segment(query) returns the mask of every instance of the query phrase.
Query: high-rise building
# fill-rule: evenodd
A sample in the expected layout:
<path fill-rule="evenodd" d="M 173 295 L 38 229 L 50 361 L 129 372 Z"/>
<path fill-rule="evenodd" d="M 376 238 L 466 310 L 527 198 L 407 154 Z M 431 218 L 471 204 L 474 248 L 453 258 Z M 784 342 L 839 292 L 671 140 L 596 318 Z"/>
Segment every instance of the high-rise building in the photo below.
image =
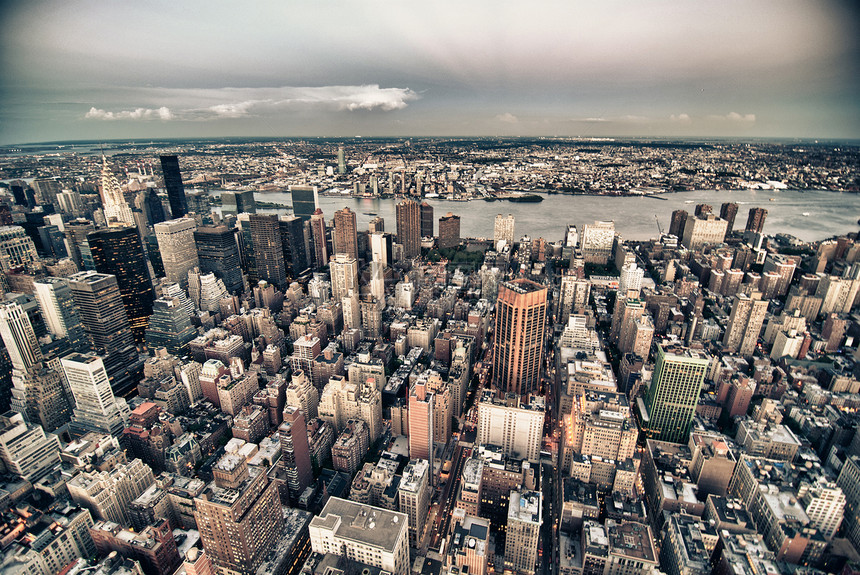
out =
<path fill-rule="evenodd" d="M 144 199 L 144 208 L 149 225 L 154 225 L 164 221 L 167 219 L 164 211 L 164 207 L 161 198 L 155 188 L 150 188 Z"/>
<path fill-rule="evenodd" d="M 505 455 L 535 463 L 539 461 L 545 414 L 545 404 L 542 397 L 535 397 L 528 403 L 523 403 L 516 395 L 503 397 L 491 390 L 485 390 L 478 404 L 478 421 L 476 442 L 481 445 L 492 445 L 499 446 Z"/>
<path fill-rule="evenodd" d="M 126 200 L 119 183 L 115 175 L 108 165 L 106 157 L 103 155 L 103 165 L 101 175 L 101 193 L 104 215 L 109 226 L 114 227 L 135 226 L 136 224 L 133 213 Z"/>
<path fill-rule="evenodd" d="M 304 228 L 304 222 L 296 216 L 281 216 L 279 223 L 281 234 L 282 246 L 284 253 L 285 264 L 291 277 L 296 278 L 306 272 L 310 267 L 306 246 Z"/>
<path fill-rule="evenodd" d="M 256 280 L 265 280 L 283 290 L 287 287 L 286 272 L 280 228 L 277 215 L 271 214 L 251 214 L 249 218 L 252 243 L 256 267 Z"/>
<path fill-rule="evenodd" d="M 420 548 L 423 534 L 426 526 L 430 503 L 431 488 L 429 479 L 430 475 L 429 465 L 427 461 L 422 459 L 412 459 L 404 470 L 398 489 L 399 510 L 407 515 L 409 524 L 409 535 L 410 545 L 415 548 Z"/>
<path fill-rule="evenodd" d="M 333 245 L 335 254 L 341 253 L 346 254 L 355 259 L 358 258 L 357 222 L 356 213 L 350 210 L 349 207 L 345 207 L 341 210 L 336 211 L 334 216 Z"/>
<path fill-rule="evenodd" d="M 498 242 L 504 240 L 509 246 L 513 246 L 514 235 L 515 219 L 513 215 L 509 214 L 506 217 L 501 214 L 497 214 L 494 226 L 494 244 L 498 244 Z"/>
<path fill-rule="evenodd" d="M 723 340 L 724 349 L 728 352 L 735 352 L 744 357 L 752 356 L 758 342 L 758 338 L 767 312 L 768 301 L 761 299 L 761 292 L 753 292 L 749 295 L 741 293 L 734 296 L 734 302 Z"/>
<path fill-rule="evenodd" d="M 408 438 L 409 442 L 409 455 L 411 459 L 420 459 L 427 460 L 432 468 L 434 464 L 434 416 L 435 394 L 426 389 L 426 380 L 418 380 L 412 387 L 408 398 L 409 416 L 408 424 L 409 428 Z"/>
<path fill-rule="evenodd" d="M 444 216 L 439 218 L 439 227 L 438 246 L 440 249 L 455 248 L 459 246 L 460 242 L 460 217 L 449 212 Z"/>
<path fill-rule="evenodd" d="M 684 230 L 688 214 L 685 210 L 676 210 L 672 212 L 670 225 L 668 233 L 677 237 L 679 240 L 683 238 Z"/>
<path fill-rule="evenodd" d="M 95 519 L 110 521 L 123 525 L 132 525 L 130 509 L 131 503 L 155 482 L 152 469 L 140 459 L 133 459 L 125 463 L 118 464 L 109 471 L 86 470 L 74 476 L 67 484 L 69 495 L 73 501 L 89 510 Z"/>
<path fill-rule="evenodd" d="M 310 242 L 312 246 L 312 256 L 314 267 L 319 268 L 328 265 L 328 251 L 326 239 L 326 226 L 324 214 L 321 209 L 317 208 L 312 214 L 309 219 L 310 233 Z"/>
<path fill-rule="evenodd" d="M 177 155 L 162 155 L 160 157 L 165 187 L 167 191 L 171 214 L 174 219 L 181 218 L 187 214 L 188 210 L 186 197 Z"/>
<path fill-rule="evenodd" d="M 152 304 L 155 296 L 147 265 L 139 232 L 134 227 L 118 227 L 94 231 L 87 236 L 96 271 L 100 273 L 113 275 L 122 297 L 122 301 L 134 339 L 138 342 L 143 342 L 148 319 L 152 312 Z"/>
<path fill-rule="evenodd" d="M 236 454 L 226 454 L 216 463 L 212 471 L 214 479 L 200 496 L 194 499 L 194 515 L 206 555 L 211 559 L 220 572 L 247 575 L 255 574 L 264 559 L 277 542 L 284 524 L 283 514 L 276 483 L 269 480 L 263 467 L 248 466 L 244 457 Z"/>
<path fill-rule="evenodd" d="M 237 240 L 235 231 L 223 225 L 219 226 L 206 226 L 197 228 L 193 235 L 198 257 L 201 272 L 213 273 L 224 282 L 226 289 L 231 293 L 235 293 L 243 289 L 243 284 Z"/>
<path fill-rule="evenodd" d="M 726 235 L 730 235 L 733 229 L 734 224 L 738 211 L 738 204 L 734 202 L 726 202 L 721 205 L 719 218 L 727 221 L 727 226 Z"/>
<path fill-rule="evenodd" d="M 256 213 L 256 204 L 253 190 L 245 191 L 225 191 L 221 193 L 221 206 L 222 214 L 230 214 L 237 215 L 241 213 Z"/>
<path fill-rule="evenodd" d="M 496 323 L 493 362 L 493 384 L 502 391 L 523 395 L 536 391 L 539 385 L 542 365 L 546 324 L 547 288 L 533 281 L 521 278 L 502 283 L 499 287 L 496 311 Z"/>
<path fill-rule="evenodd" d="M 26 232 L 23 227 L 17 226 L 2 226 L 0 229 L 0 269 L 4 271 L 23 266 L 31 262 L 40 260 L 33 240 Z"/>
<path fill-rule="evenodd" d="M 341 301 L 351 290 L 357 295 L 359 291 L 358 263 L 356 259 L 351 257 L 346 254 L 335 254 L 330 263 L 330 273 L 332 288 L 332 296 L 335 301 Z"/>
<path fill-rule="evenodd" d="M 188 289 L 188 272 L 199 265 L 195 235 L 197 227 L 196 221 L 189 217 L 182 217 L 153 225 L 164 269 L 165 275 L 169 281 L 179 283 L 184 289 Z"/>
<path fill-rule="evenodd" d="M 289 189 L 292 199 L 293 213 L 304 221 L 309 221 L 311 217 L 319 207 L 318 191 L 316 186 L 307 186 L 291 185 Z"/>
<path fill-rule="evenodd" d="M 611 257 L 615 236 L 615 230 L 614 221 L 596 221 L 592 224 L 585 224 L 580 243 L 582 252 L 586 263 L 594 263 L 602 265 L 606 265 Z"/>
<path fill-rule="evenodd" d="M 540 492 L 523 489 L 510 491 L 507 525 L 505 532 L 505 568 L 524 575 L 531 575 L 535 574 L 540 538 L 540 530 L 542 523 L 542 498 Z"/>
<path fill-rule="evenodd" d="M 644 405 L 647 412 L 642 414 L 642 427 L 649 436 L 660 440 L 679 443 L 686 442 L 693 417 L 710 360 L 706 352 L 677 346 L 666 346 L 658 344 L 654 371 L 651 384 L 648 390 Z"/>
<path fill-rule="evenodd" d="M 384 232 L 384 220 L 381 216 L 377 216 L 370 220 L 368 225 L 369 233 L 371 234 Z"/>
<path fill-rule="evenodd" d="M 349 558 L 358 558 L 363 563 L 383 570 L 393 575 L 408 575 L 411 567 L 409 548 L 408 520 L 405 514 L 335 497 L 330 497 L 319 515 L 311 520 L 309 528 L 312 550 L 316 553 L 324 554 L 328 553 Z"/>
<path fill-rule="evenodd" d="M 339 145 L 337 154 L 338 168 L 338 174 L 343 175 L 346 173 L 347 169 L 345 157 L 344 147 Z"/>
<path fill-rule="evenodd" d="M 13 369 L 21 371 L 27 370 L 43 360 L 41 349 L 34 330 L 27 314 L 19 303 L 12 301 L 0 302 L 0 333 L 10 357 Z"/>
<path fill-rule="evenodd" d="M 72 419 L 71 428 L 73 435 L 80 436 L 88 432 L 98 432 L 118 436 L 129 423 L 130 410 L 124 399 L 117 399 L 112 390 L 108 376 L 101 358 L 92 354 L 85 355 L 76 353 L 61 358 L 62 367 L 76 403 Z"/>
<path fill-rule="evenodd" d="M 197 332 L 191 323 L 190 317 L 178 298 L 172 297 L 164 297 L 154 300 L 153 305 L 153 313 L 150 319 L 149 325 L 145 333 L 147 347 L 151 349 L 166 348 L 169 353 L 178 357 L 182 357 L 188 353 L 188 343 L 197 336 Z"/>
<path fill-rule="evenodd" d="M 22 413 L 7 412 L 0 415 L 0 458 L 8 471 L 18 477 L 34 483 L 49 473 L 59 461 L 60 442 L 57 436 L 51 433 L 46 433 L 41 425 L 26 422 Z"/>
<path fill-rule="evenodd" d="M 434 210 L 432 206 L 426 202 L 421 202 L 420 207 L 420 236 L 423 238 L 432 238 L 434 235 Z"/>
<path fill-rule="evenodd" d="M 115 276 L 93 272 L 80 272 L 68 278 L 74 301 L 77 307 L 84 330 L 97 353 L 104 356 L 104 362 L 115 393 L 123 396 L 137 385 L 136 375 L 142 366 L 138 356 L 129 322 Z"/>
<path fill-rule="evenodd" d="M 707 212 L 700 215 L 689 215 L 685 223 L 684 228 L 683 236 L 681 240 L 684 246 L 691 250 L 696 250 L 707 244 L 718 244 L 723 242 L 727 233 L 727 226 L 728 222 L 719 218 L 711 212 Z"/>
<path fill-rule="evenodd" d="M 421 213 L 420 205 L 416 202 L 410 199 L 406 199 L 396 205 L 397 242 L 403 246 L 403 255 L 405 259 L 410 259 L 420 255 Z"/>
<path fill-rule="evenodd" d="M 313 478 L 313 470 L 308 442 L 307 428 L 305 416 L 300 409 L 288 405 L 284 410 L 284 420 L 278 429 L 281 447 L 281 458 L 280 463 L 285 471 L 287 479 L 287 486 L 292 501 L 296 502 L 304 490 L 311 485 Z"/>
<path fill-rule="evenodd" d="M 749 210 L 745 231 L 750 231 L 758 233 L 761 233 L 768 213 L 766 209 L 755 207 Z"/>
<path fill-rule="evenodd" d="M 92 221 L 84 219 L 77 219 L 65 224 L 65 232 L 71 252 L 70 255 L 73 260 L 80 270 L 93 270 L 95 269 L 87 237 L 89 233 L 95 231 L 95 227 Z M 0 227 L 0 238 L 4 230 Z"/>

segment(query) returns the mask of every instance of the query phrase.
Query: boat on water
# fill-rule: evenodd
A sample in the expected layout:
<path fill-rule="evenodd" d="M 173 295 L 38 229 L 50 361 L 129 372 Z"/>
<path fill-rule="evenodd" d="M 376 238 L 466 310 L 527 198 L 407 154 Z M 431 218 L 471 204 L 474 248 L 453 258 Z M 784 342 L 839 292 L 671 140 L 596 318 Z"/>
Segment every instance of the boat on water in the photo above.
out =
<path fill-rule="evenodd" d="M 774 198 L 769 198 L 770 203 L 771 202 L 775 202 L 777 200 Z"/>
<path fill-rule="evenodd" d="M 806 217 L 810 216 L 810 212 L 803 212 L 801 215 L 805 217 Z"/>
<path fill-rule="evenodd" d="M 363 215 L 372 216 L 376 216 L 379 214 L 372 212 L 363 212 Z"/>

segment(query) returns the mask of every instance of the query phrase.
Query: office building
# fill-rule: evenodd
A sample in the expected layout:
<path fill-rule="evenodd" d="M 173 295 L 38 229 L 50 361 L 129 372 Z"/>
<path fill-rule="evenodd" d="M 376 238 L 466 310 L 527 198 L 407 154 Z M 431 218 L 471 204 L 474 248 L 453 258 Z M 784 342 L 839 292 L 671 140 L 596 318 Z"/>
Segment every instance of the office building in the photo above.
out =
<path fill-rule="evenodd" d="M 534 575 L 540 546 L 540 531 L 543 509 L 541 492 L 524 489 L 511 491 L 509 501 L 504 553 L 505 569 L 510 569 L 518 574 L 527 575 Z"/>
<path fill-rule="evenodd" d="M 245 458 L 239 455 L 226 454 L 213 467 L 214 480 L 208 484 L 204 492 L 194 499 L 194 515 L 205 552 L 220 572 L 248 575 L 255 574 L 270 550 L 275 546 L 282 531 L 284 520 L 276 483 L 270 482 L 263 468 L 247 465 Z"/>
<path fill-rule="evenodd" d="M 51 433 L 46 433 L 41 425 L 27 422 L 22 414 L 9 411 L 0 415 L 0 457 L 7 471 L 19 478 L 34 483 L 48 474 L 59 462 L 60 442 L 57 436 Z"/>
<path fill-rule="evenodd" d="M 162 517 L 152 525 L 147 525 L 138 531 L 126 528 L 113 522 L 105 521 L 98 521 L 88 530 L 97 551 L 102 556 L 115 552 L 125 557 L 132 558 L 140 563 L 146 575 L 172 575 L 180 565 L 181 560 L 169 521 Z"/>
<path fill-rule="evenodd" d="M 109 227 L 115 227 L 136 226 L 136 222 L 132 211 L 128 204 L 118 181 L 115 175 L 108 165 L 106 157 L 103 155 L 103 163 L 101 175 L 101 196 L 103 207 L 104 216 Z"/>
<path fill-rule="evenodd" d="M 523 403 L 518 395 L 512 394 L 503 397 L 493 390 L 484 390 L 478 405 L 478 421 L 476 442 L 481 445 L 492 445 L 499 446 L 505 455 L 535 463 L 539 461 L 545 413 L 545 404 L 542 397 L 533 397 L 529 403 Z M 410 424 L 412 415 L 410 411 Z"/>
<path fill-rule="evenodd" d="M 325 386 L 319 400 L 318 413 L 320 419 L 330 422 L 338 434 L 344 429 L 349 419 L 362 419 L 368 426 L 370 441 L 375 442 L 382 433 L 382 400 L 381 391 L 374 385 L 365 384 L 360 385 L 348 380 L 341 375 L 333 375 Z"/>
<path fill-rule="evenodd" d="M 198 336 L 196 329 L 192 326 L 190 317 L 178 298 L 170 297 L 162 297 L 153 302 L 153 313 L 150 319 L 149 325 L 145 333 L 146 346 L 151 349 L 166 348 L 169 353 L 178 357 L 182 357 L 188 353 L 188 344 Z"/>
<path fill-rule="evenodd" d="M 680 242 L 690 250 L 697 250 L 706 245 L 718 244 L 724 242 L 726 235 L 728 222 L 718 217 L 710 212 L 699 215 L 688 215 L 687 220 L 684 226 L 684 232 Z"/>
<path fill-rule="evenodd" d="M 313 480 L 313 468 L 311 462 L 306 421 L 305 415 L 297 407 L 287 406 L 283 414 L 284 420 L 278 429 L 281 447 L 281 455 L 280 464 L 286 473 L 287 483 L 291 501 L 297 502 L 299 497 L 306 488 L 310 486 Z"/>
<path fill-rule="evenodd" d="M 34 280 L 34 294 L 39 304 L 43 319 L 49 332 L 56 338 L 67 338 L 71 347 L 74 351 L 83 352 L 90 346 L 85 333 L 67 280 L 60 278 L 48 277 Z"/>
<path fill-rule="evenodd" d="M 163 174 L 164 184 L 167 192 L 172 218 L 176 219 L 185 216 L 188 212 L 187 202 L 177 155 L 161 155 L 160 160 Z"/>
<path fill-rule="evenodd" d="M 70 256 L 81 271 L 95 269 L 91 254 L 87 237 L 89 233 L 95 231 L 95 227 L 92 221 L 80 218 L 65 224 L 65 232 L 70 251 Z M 4 228 L 0 228 L 0 238 L 2 238 Z M 0 258 L 2 258 L 2 252 L 0 252 Z"/>
<path fill-rule="evenodd" d="M 189 217 L 183 217 L 153 225 L 166 278 L 171 282 L 177 283 L 184 289 L 188 290 L 188 271 L 199 266 L 195 234 L 197 227 L 196 221 Z"/>
<path fill-rule="evenodd" d="M 219 226 L 205 226 L 197 228 L 194 232 L 193 236 L 196 247 L 200 271 L 207 273 L 214 273 L 216 277 L 222 280 L 228 292 L 235 293 L 243 289 L 242 273 L 240 267 L 241 263 L 235 231 L 223 225 Z"/>
<path fill-rule="evenodd" d="M 723 340 L 723 346 L 726 352 L 735 352 L 744 357 L 752 356 L 758 342 L 758 338 L 767 312 L 768 300 L 763 300 L 761 292 L 753 292 L 749 295 L 741 293 L 734 296 L 734 302 Z"/>
<path fill-rule="evenodd" d="M 748 218 L 746 224 L 745 231 L 749 231 L 757 233 L 762 233 L 764 224 L 768 213 L 766 209 L 756 207 L 749 209 Z"/>
<path fill-rule="evenodd" d="M 405 199 L 396 205 L 396 214 L 397 242 L 403 246 L 403 257 L 407 260 L 420 255 L 421 212 L 420 205 L 413 200 Z"/>
<path fill-rule="evenodd" d="M 271 214 L 253 214 L 249 216 L 251 239 L 255 262 L 256 280 L 264 280 L 281 289 L 286 289 L 287 285 L 286 272 L 281 234 L 277 215 Z"/>
<path fill-rule="evenodd" d="M 137 385 L 136 375 L 141 367 L 129 322 L 115 276 L 88 271 L 75 274 L 68 278 L 74 301 L 79 312 L 82 325 L 95 351 L 104 357 L 104 362 L 115 393 L 123 396 Z"/>
<path fill-rule="evenodd" d="M 434 210 L 432 206 L 426 202 L 421 202 L 420 207 L 420 234 L 421 238 L 430 238 L 434 237 Z"/>
<path fill-rule="evenodd" d="M 428 462 L 422 459 L 412 459 L 404 469 L 398 490 L 399 511 L 407 515 L 409 526 L 409 539 L 411 547 L 420 548 L 427 523 L 427 519 L 430 506 L 431 487 L 430 482 L 430 470 Z"/>
<path fill-rule="evenodd" d="M 335 212 L 334 217 L 334 228 L 332 234 L 333 245 L 335 255 L 340 254 L 345 254 L 354 259 L 358 259 L 357 221 L 355 212 L 351 211 L 348 206 Z"/>
<path fill-rule="evenodd" d="M 426 380 L 417 380 L 410 391 L 408 400 L 409 414 L 408 426 L 409 454 L 410 458 L 427 460 L 432 468 L 434 464 L 434 417 L 435 395 L 426 388 Z"/>
<path fill-rule="evenodd" d="M 21 267 L 31 262 L 39 261 L 39 257 L 33 239 L 25 232 L 24 227 L 8 225 L 6 226 L 0 226 L 0 268 L 4 271 L 8 271 L 11 269 Z"/>
<path fill-rule="evenodd" d="M 328 252 L 326 234 L 327 236 L 325 218 L 321 209 L 317 208 L 312 214 L 309 220 L 310 232 L 310 242 L 312 246 L 313 265 L 317 268 L 321 268 L 328 265 Z"/>
<path fill-rule="evenodd" d="M 439 218 L 439 226 L 438 247 L 441 249 L 450 249 L 458 247 L 460 243 L 460 217 L 449 212 L 444 216 Z"/>
<path fill-rule="evenodd" d="M 508 246 L 513 246 L 515 222 L 514 216 L 510 214 L 504 216 L 501 214 L 497 214 L 494 225 L 494 246 L 497 245 L 501 241 L 505 241 Z"/>
<path fill-rule="evenodd" d="M 464 513 L 462 509 L 454 509 L 453 514 L 453 527 L 446 546 L 446 553 L 444 565 L 446 569 L 458 569 L 460 573 L 467 573 L 471 575 L 486 575 L 488 570 L 488 564 L 491 553 L 490 542 L 490 524 L 488 520 Z"/>
<path fill-rule="evenodd" d="M 369 221 L 368 228 L 370 234 L 379 233 L 384 233 L 384 220 L 381 216 L 377 216 Z"/>
<path fill-rule="evenodd" d="M 247 190 L 245 191 L 223 191 L 220 196 L 221 200 L 221 208 L 222 214 L 226 215 L 230 214 L 235 215 L 242 213 L 247 213 L 251 214 L 256 213 L 256 204 L 253 190 Z"/>
<path fill-rule="evenodd" d="M 114 394 L 102 360 L 99 356 L 74 353 L 61 358 L 61 364 L 76 404 L 73 413 L 71 427 L 73 435 L 80 436 L 88 432 L 98 432 L 118 436 L 129 423 L 130 410 L 124 399 L 117 399 Z"/>
<path fill-rule="evenodd" d="M 87 237 L 96 271 L 100 274 L 109 274 L 114 276 L 122 301 L 133 337 L 136 342 L 142 343 L 155 296 L 148 269 L 141 239 L 137 228 L 129 227 L 117 227 L 91 232 Z"/>
<path fill-rule="evenodd" d="M 309 221 L 311 217 L 319 207 L 318 191 L 316 186 L 307 186 L 291 185 L 289 189 L 292 199 L 293 213 L 304 221 Z"/>
<path fill-rule="evenodd" d="M 660 553 L 660 566 L 663 572 L 669 575 L 710 575 L 712 571 L 710 563 L 710 554 L 708 539 L 717 539 L 713 528 L 707 529 L 698 517 L 685 514 L 672 514 L 667 518 L 663 527 L 662 542 Z"/>
<path fill-rule="evenodd" d="M 132 525 L 132 518 L 130 513 L 131 503 L 155 482 L 151 468 L 139 459 L 134 459 L 126 463 L 119 464 L 109 471 L 85 470 L 80 472 L 67 483 L 70 498 L 78 504 L 88 509 L 96 520 L 104 520 L 125 525 Z"/>
<path fill-rule="evenodd" d="M 733 230 L 734 224 L 738 211 L 738 204 L 733 202 L 726 202 L 721 205 L 719 218 L 727 222 L 726 236 L 731 234 Z"/>
<path fill-rule="evenodd" d="M 586 263 L 592 263 L 602 265 L 606 265 L 611 257 L 615 238 L 615 227 L 613 221 L 596 221 L 592 224 L 585 224 L 580 242 L 582 254 Z"/>
<path fill-rule="evenodd" d="M 284 252 L 284 260 L 287 267 L 288 273 L 292 278 L 296 278 L 308 271 L 311 266 L 308 257 L 305 238 L 305 229 L 304 222 L 296 216 L 281 216 L 279 223 L 281 234 L 282 247 Z"/>
<path fill-rule="evenodd" d="M 502 391 L 524 395 L 538 390 L 543 360 L 543 352 L 546 327 L 547 287 L 526 279 L 516 279 L 500 283 L 496 311 L 496 323 L 493 360 L 493 384 Z"/>
<path fill-rule="evenodd" d="M 309 527 L 312 550 L 316 553 L 328 553 L 357 560 L 368 565 L 382 569 L 393 575 L 409 575 L 411 566 L 409 550 L 408 520 L 405 514 L 347 500 L 332 496 L 325 505 L 320 514 L 312 519 Z"/>
<path fill-rule="evenodd" d="M 352 477 L 358 469 L 367 453 L 370 445 L 367 426 L 365 422 L 359 419 L 349 419 L 346 424 L 344 431 L 337 437 L 331 447 L 332 469 L 343 472 Z"/>
<path fill-rule="evenodd" d="M 652 380 L 643 405 L 640 400 L 640 410 L 644 404 L 646 413 L 642 413 L 643 420 L 641 426 L 649 437 L 670 442 L 683 442 L 687 440 L 701 389 L 710 361 L 709 356 L 703 351 L 681 347 L 658 344 L 654 371 Z"/>
<path fill-rule="evenodd" d="M 164 210 L 162 200 L 155 188 L 150 188 L 148 192 L 145 193 L 143 204 L 147 222 L 151 226 L 164 221 L 167 219 Z"/>
<path fill-rule="evenodd" d="M 335 254 L 330 263 L 330 273 L 332 289 L 332 296 L 335 302 L 340 301 L 348 295 L 351 290 L 357 295 L 359 291 L 358 264 L 357 260 L 345 254 Z"/>

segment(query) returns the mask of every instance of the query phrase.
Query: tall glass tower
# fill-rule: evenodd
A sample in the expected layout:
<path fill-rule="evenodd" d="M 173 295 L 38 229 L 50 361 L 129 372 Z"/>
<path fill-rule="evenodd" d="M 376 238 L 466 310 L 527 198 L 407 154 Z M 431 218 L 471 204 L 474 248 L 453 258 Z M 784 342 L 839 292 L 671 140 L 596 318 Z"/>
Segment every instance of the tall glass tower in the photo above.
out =
<path fill-rule="evenodd" d="M 164 182 L 167 193 L 173 219 L 184 217 L 188 211 L 186 198 L 177 156 L 175 155 L 161 155 L 160 159 L 162 167 Z"/>
<path fill-rule="evenodd" d="M 701 389 L 711 358 L 703 351 L 677 346 L 666 346 L 658 343 L 656 362 L 652 382 L 645 399 L 646 413 L 641 413 L 643 430 L 650 438 L 677 443 L 686 443 Z"/>

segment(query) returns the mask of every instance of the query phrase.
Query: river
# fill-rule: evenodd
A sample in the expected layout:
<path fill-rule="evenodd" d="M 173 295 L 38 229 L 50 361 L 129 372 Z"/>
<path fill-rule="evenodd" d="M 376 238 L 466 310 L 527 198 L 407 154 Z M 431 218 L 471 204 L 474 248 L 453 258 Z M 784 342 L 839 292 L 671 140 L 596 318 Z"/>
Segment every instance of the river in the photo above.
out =
<path fill-rule="evenodd" d="M 581 230 L 583 225 L 598 220 L 613 220 L 617 231 L 626 239 L 641 240 L 657 237 L 657 217 L 664 232 L 668 230 L 672 210 L 683 209 L 692 214 L 697 203 L 708 203 L 718 213 L 722 202 L 735 202 L 740 204 L 734 228 L 743 230 L 750 207 L 762 207 L 768 210 L 764 231 L 769 234 L 788 233 L 804 241 L 821 240 L 831 236 L 857 231 L 860 214 L 860 194 L 824 191 L 772 190 L 703 190 L 660 194 L 656 197 L 618 197 L 610 196 L 545 194 L 543 203 L 486 202 L 480 199 L 466 202 L 431 199 L 425 200 L 434 207 L 435 230 L 438 234 L 438 218 L 449 212 L 461 216 L 461 237 L 492 237 L 495 215 L 499 213 L 515 215 L 515 238 L 528 234 L 533 238 L 542 237 L 552 242 L 562 239 L 567 225 L 574 224 Z M 368 222 L 377 215 L 384 218 L 386 231 L 396 232 L 395 207 L 397 200 L 320 196 L 320 207 L 330 220 L 335 211 L 347 206 L 356 212 L 359 230 L 367 229 Z M 287 192 L 254 193 L 257 200 L 291 205 L 291 195 Z M 286 209 L 262 209 L 258 212 L 292 213 Z M 210 195 L 219 195 L 222 190 L 211 190 Z"/>

